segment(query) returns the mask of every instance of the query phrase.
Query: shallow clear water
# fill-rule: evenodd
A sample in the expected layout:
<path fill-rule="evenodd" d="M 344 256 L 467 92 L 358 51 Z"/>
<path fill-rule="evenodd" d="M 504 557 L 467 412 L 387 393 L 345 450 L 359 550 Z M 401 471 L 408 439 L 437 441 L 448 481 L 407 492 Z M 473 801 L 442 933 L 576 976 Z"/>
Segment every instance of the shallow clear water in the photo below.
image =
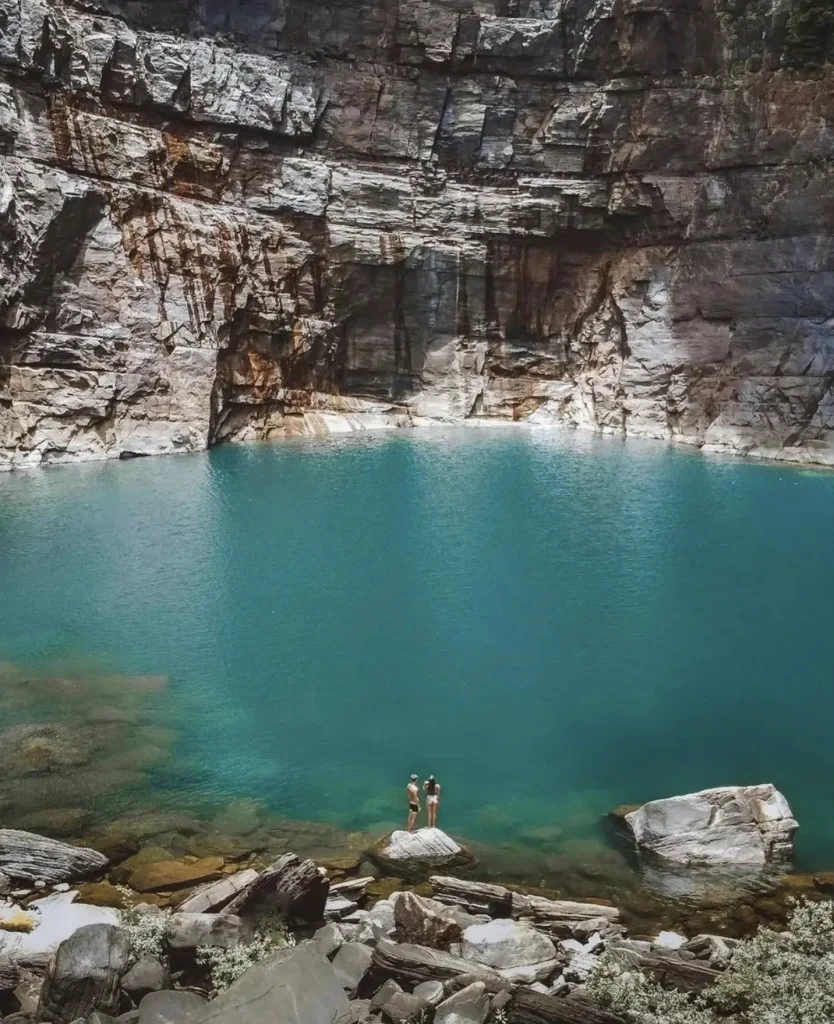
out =
<path fill-rule="evenodd" d="M 462 836 L 586 855 L 586 844 L 601 837 L 600 818 L 613 806 L 720 784 L 773 781 L 784 790 L 801 820 L 801 862 L 813 866 L 834 864 L 831 648 L 834 565 L 834 476 L 702 456 L 657 445 L 512 430 L 460 430 L 360 436 L 219 449 L 205 455 L 47 470 L 0 478 L 0 658 L 29 670 L 69 664 L 169 676 L 168 688 L 146 697 L 160 722 L 174 729 L 172 756 L 149 768 L 152 798 L 162 804 L 239 795 L 263 799 L 278 815 L 329 820 L 351 829 L 394 827 L 403 817 L 407 774 L 434 772 L 446 788 L 440 823 Z M 0 727 L 26 714 L 0 688 Z M 49 715 L 48 694 L 37 714 Z"/>

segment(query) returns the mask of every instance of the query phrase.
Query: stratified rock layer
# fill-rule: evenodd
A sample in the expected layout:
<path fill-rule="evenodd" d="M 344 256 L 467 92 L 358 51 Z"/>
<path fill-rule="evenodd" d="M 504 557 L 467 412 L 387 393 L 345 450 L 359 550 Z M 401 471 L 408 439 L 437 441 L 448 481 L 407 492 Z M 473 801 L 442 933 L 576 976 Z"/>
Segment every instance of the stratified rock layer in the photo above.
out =
<path fill-rule="evenodd" d="M 626 0 L 187 0 L 0 0 L 0 467 L 192 450 L 223 440 L 426 422 L 499 418 L 672 439 L 715 449 L 834 464 L 834 263 L 832 259 L 834 70 L 794 68 L 824 46 L 805 46 L 786 0 Z"/>

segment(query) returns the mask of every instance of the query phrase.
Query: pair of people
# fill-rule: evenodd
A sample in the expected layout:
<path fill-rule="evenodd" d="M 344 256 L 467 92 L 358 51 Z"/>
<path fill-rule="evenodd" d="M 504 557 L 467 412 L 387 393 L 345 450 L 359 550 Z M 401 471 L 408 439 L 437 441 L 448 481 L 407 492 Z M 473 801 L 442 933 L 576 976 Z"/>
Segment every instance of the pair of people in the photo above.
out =
<path fill-rule="evenodd" d="M 428 819 L 428 827 L 433 828 L 437 826 L 437 815 L 440 797 L 441 787 L 432 774 L 423 784 L 423 788 L 426 793 L 426 800 Z M 412 773 L 407 789 L 407 793 L 409 805 L 409 812 L 407 826 L 407 831 L 415 831 L 417 827 L 418 816 L 420 811 L 420 796 L 418 786 L 418 775 Z"/>

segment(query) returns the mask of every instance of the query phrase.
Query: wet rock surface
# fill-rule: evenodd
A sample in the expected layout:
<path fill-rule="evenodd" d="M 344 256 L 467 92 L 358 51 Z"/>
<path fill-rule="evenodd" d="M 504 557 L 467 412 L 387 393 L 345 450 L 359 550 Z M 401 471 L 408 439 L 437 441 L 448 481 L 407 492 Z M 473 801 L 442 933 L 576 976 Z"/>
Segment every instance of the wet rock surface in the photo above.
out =
<path fill-rule="evenodd" d="M 833 463 L 831 234 L 832 69 L 796 70 L 786 23 L 758 6 L 743 17 L 720 12 L 709 0 L 658 0 L 650 6 L 525 0 L 512 4 L 416 0 L 318 4 L 289 0 L 276 17 L 255 1 L 232 5 L 221 18 L 215 5 L 1 1 L 0 80 L 0 262 L 0 467 L 197 450 L 217 441 L 425 422 L 496 419 L 565 424 L 800 461 Z"/>

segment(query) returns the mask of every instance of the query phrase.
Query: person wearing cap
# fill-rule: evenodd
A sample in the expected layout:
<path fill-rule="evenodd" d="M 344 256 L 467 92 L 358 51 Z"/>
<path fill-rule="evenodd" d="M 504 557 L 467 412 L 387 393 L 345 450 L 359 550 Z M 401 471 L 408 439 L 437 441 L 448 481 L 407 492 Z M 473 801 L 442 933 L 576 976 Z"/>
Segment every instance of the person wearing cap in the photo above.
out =
<path fill-rule="evenodd" d="M 426 792 L 426 799 L 428 819 L 428 827 L 433 828 L 437 827 L 437 814 L 439 803 L 441 787 L 436 780 L 434 775 L 430 775 L 424 783 L 423 787 Z"/>
<path fill-rule="evenodd" d="M 420 805 L 418 784 L 418 775 L 412 773 L 407 789 L 407 793 L 409 804 L 409 812 L 407 824 L 407 829 L 409 832 L 414 831 L 417 827 L 417 822 L 420 809 Z"/>

